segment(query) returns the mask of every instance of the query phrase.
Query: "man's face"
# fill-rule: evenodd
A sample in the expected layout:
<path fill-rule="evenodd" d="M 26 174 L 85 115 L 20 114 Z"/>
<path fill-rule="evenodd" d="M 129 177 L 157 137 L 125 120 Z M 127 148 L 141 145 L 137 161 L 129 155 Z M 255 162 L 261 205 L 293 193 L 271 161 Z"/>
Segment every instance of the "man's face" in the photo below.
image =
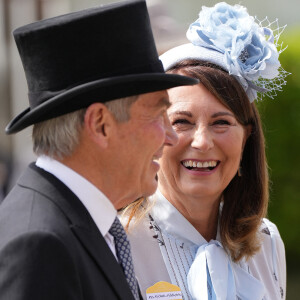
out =
<path fill-rule="evenodd" d="M 171 146 L 177 143 L 177 137 L 170 124 L 166 111 L 170 104 L 168 99 L 168 95 L 166 91 L 159 91 L 140 95 L 137 101 L 133 103 L 130 109 L 130 120 L 122 123 L 117 123 L 116 137 L 114 141 L 114 160 L 111 165 L 116 175 L 116 180 L 112 186 L 122 191 L 123 195 L 121 196 L 124 200 L 118 206 L 122 207 L 142 196 L 148 196 L 154 193 L 157 187 L 156 175 L 159 169 L 159 165 L 157 161 L 162 155 L 164 146 L 167 145 Z"/>

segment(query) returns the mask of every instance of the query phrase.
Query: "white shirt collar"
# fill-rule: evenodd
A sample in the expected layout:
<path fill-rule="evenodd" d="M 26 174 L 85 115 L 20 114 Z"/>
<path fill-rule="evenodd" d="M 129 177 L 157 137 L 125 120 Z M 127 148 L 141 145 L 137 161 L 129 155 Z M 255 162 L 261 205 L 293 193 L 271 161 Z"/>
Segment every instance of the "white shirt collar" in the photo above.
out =
<path fill-rule="evenodd" d="M 183 241 L 187 243 L 192 244 L 199 246 L 208 242 L 204 238 L 182 214 L 165 198 L 158 189 L 154 195 L 153 195 L 151 200 L 156 202 L 151 212 L 153 218 L 160 228 L 162 230 L 176 238 L 178 238 Z M 219 227 L 218 229 L 216 240 L 220 240 Z"/>
<path fill-rule="evenodd" d="M 117 215 L 117 212 L 113 205 L 107 197 L 97 188 L 90 182 L 70 168 L 63 164 L 47 156 L 44 155 L 37 158 L 36 165 L 39 167 L 50 173 L 56 177 L 70 189 L 80 200 L 86 208 L 103 236 L 107 234 L 114 220 Z"/>

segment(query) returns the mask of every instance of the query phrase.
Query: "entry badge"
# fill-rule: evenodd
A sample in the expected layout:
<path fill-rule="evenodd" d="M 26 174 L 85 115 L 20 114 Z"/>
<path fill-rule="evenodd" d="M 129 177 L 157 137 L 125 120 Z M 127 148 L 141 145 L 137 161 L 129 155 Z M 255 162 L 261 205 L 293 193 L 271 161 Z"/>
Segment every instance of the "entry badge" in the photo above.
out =
<path fill-rule="evenodd" d="M 155 283 L 153 286 L 149 287 L 146 291 L 147 300 L 158 300 L 156 299 L 163 300 L 182 300 L 182 295 L 181 291 L 179 287 L 170 283 L 163 281 L 162 281 Z"/>

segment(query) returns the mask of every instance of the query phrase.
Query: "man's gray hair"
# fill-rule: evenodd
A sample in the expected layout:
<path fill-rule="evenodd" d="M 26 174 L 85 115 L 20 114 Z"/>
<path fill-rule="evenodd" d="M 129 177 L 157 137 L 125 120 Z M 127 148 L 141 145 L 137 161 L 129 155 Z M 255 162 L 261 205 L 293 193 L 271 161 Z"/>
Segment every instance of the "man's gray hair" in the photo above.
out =
<path fill-rule="evenodd" d="M 84 117 L 86 112 L 86 108 L 57 117 L 35 124 L 34 124 L 32 133 L 33 147 L 33 151 L 39 156 L 43 154 L 55 158 L 62 158 L 71 155 L 78 145 L 80 141 L 80 137 L 84 122 Z M 137 100 L 138 96 L 131 96 L 106 102 L 104 103 L 118 122 L 127 122 L 130 118 L 130 106 Z"/>

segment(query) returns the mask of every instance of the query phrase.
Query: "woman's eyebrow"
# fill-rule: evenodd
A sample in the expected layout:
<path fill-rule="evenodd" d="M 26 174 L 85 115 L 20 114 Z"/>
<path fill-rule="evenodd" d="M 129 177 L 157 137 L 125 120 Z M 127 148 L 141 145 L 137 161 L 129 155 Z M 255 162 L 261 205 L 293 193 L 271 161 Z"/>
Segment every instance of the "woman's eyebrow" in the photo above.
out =
<path fill-rule="evenodd" d="M 190 117 L 192 117 L 192 113 L 189 111 L 173 111 L 175 112 L 171 112 L 170 115 L 170 116 L 177 115 L 184 115 Z"/>
<path fill-rule="evenodd" d="M 229 115 L 227 116 L 235 117 L 234 114 L 233 114 L 229 112 L 216 112 L 218 113 L 213 113 L 215 114 L 211 115 L 212 118 L 221 117 L 219 116 L 224 116 Z"/>

